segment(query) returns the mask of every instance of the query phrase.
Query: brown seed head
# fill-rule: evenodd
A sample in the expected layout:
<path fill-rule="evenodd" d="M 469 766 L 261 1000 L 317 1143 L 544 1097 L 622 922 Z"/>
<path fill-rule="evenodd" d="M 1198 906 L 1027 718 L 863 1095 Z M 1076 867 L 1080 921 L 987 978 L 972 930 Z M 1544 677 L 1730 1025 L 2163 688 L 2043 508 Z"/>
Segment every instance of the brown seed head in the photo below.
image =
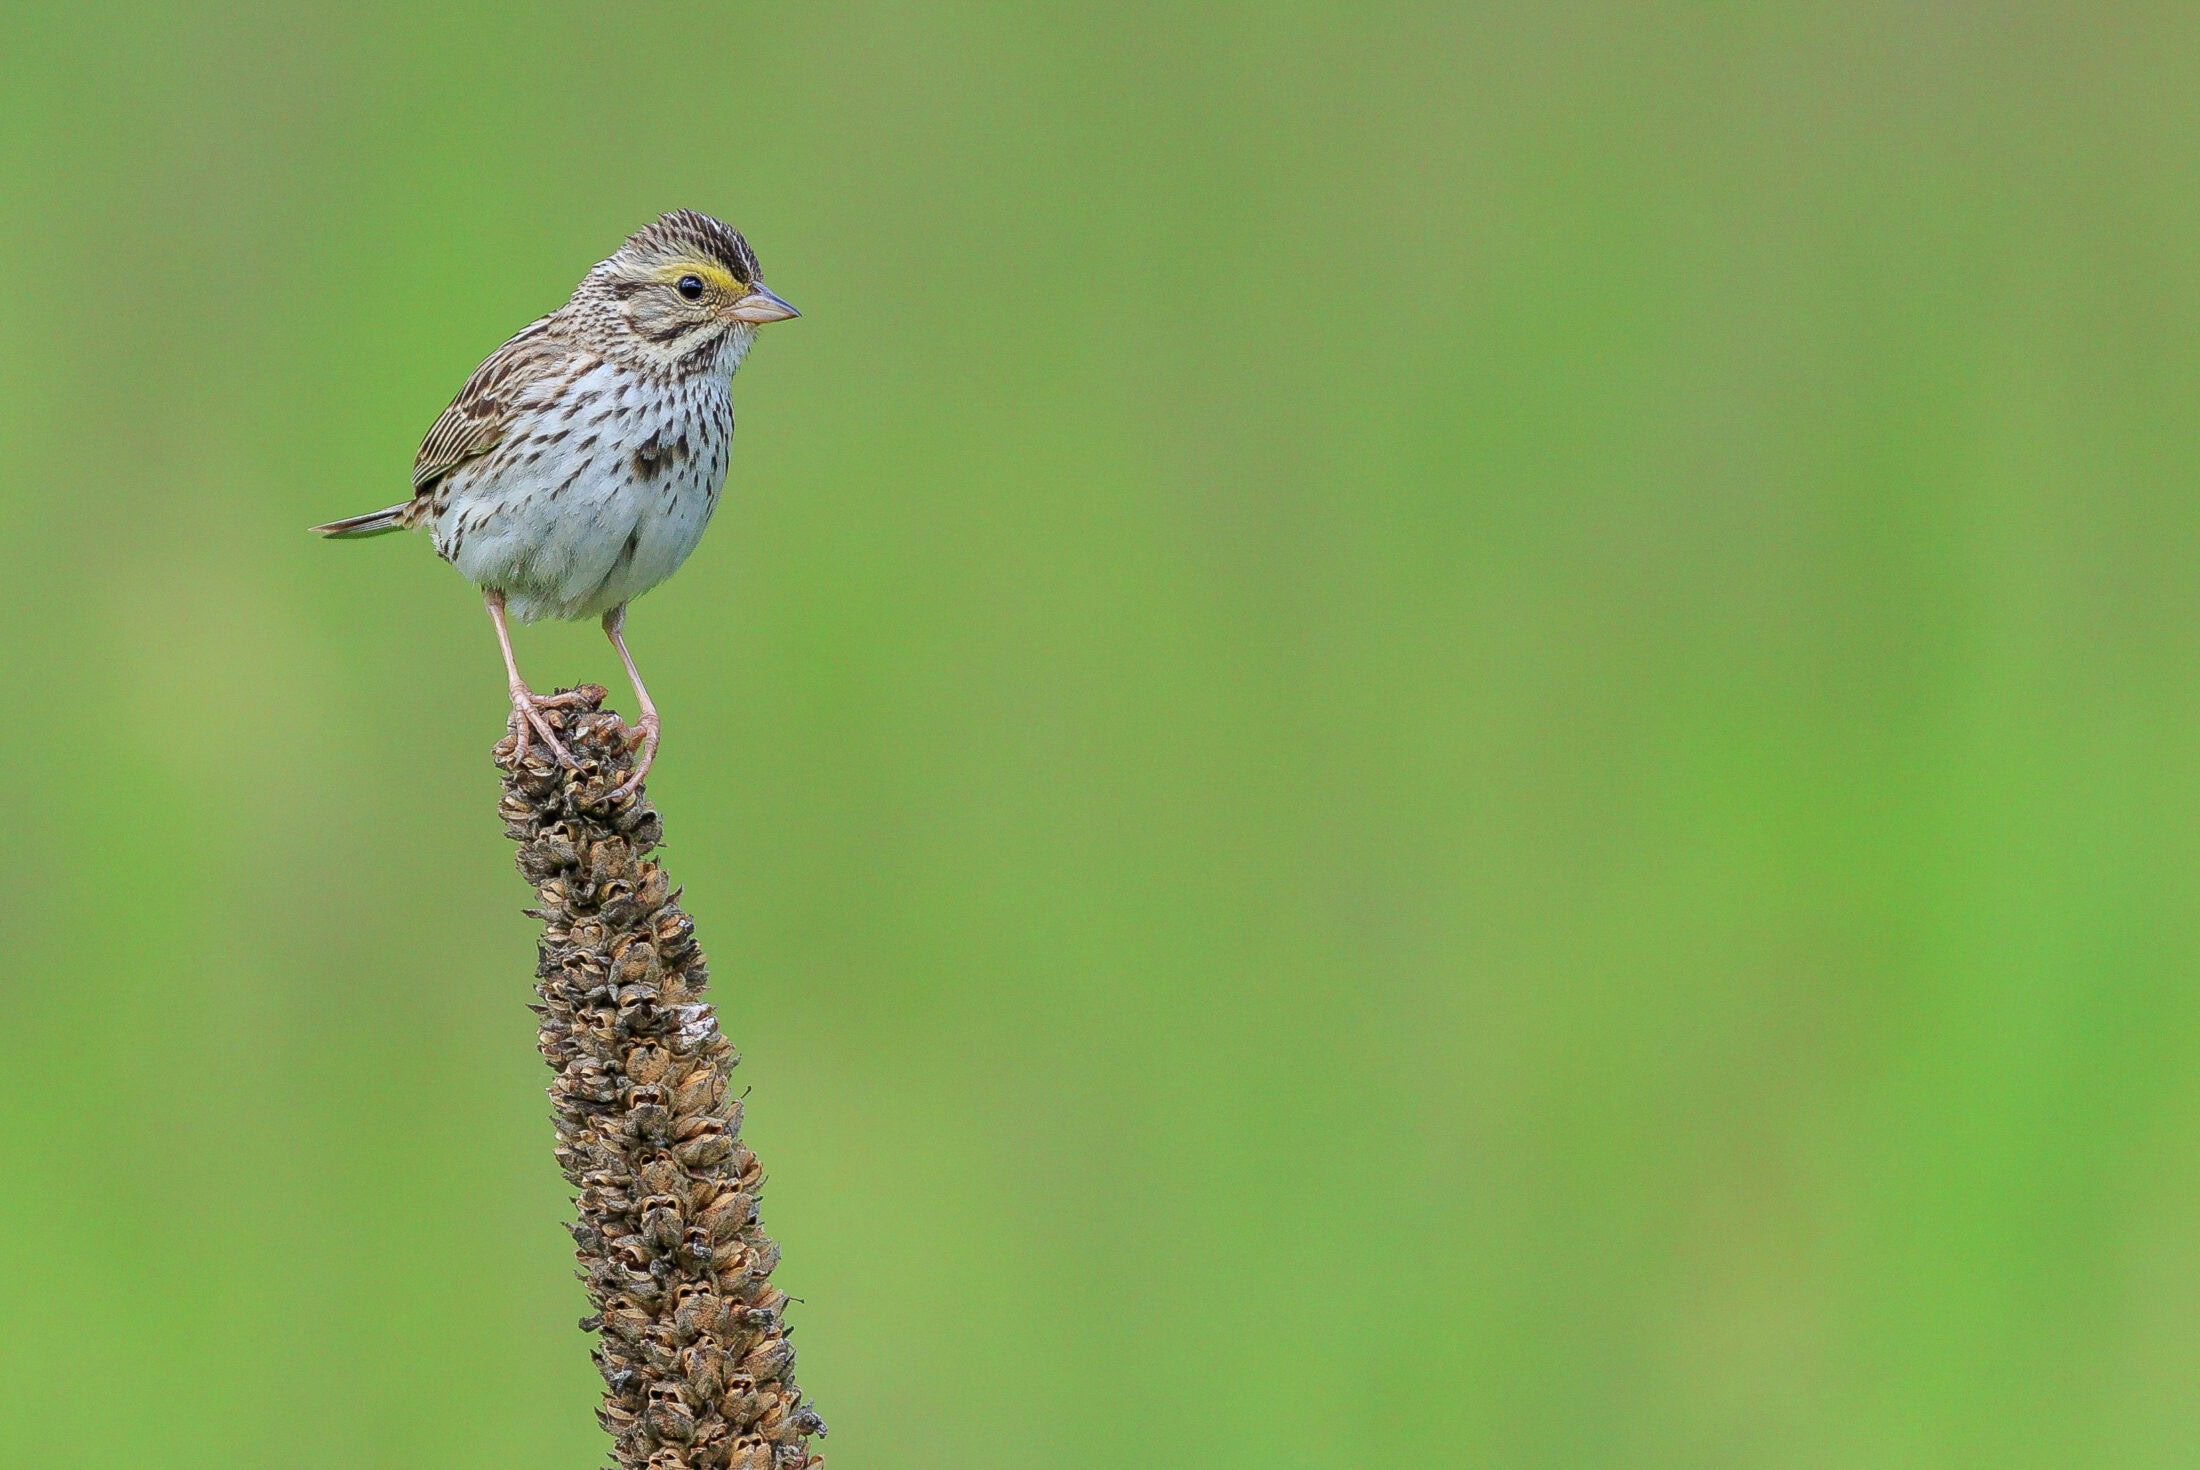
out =
<path fill-rule="evenodd" d="M 599 1413 L 623 1470 L 806 1470 L 816 1463 L 801 1442 L 824 1428 L 796 1390 L 782 1312 L 788 1299 L 767 1280 L 779 1251 L 757 1220 L 763 1168 L 739 1139 L 742 1105 L 728 1096 L 727 1073 L 739 1058 L 718 1029 L 704 958 L 663 868 L 646 856 L 662 828 L 643 797 L 611 804 L 603 798 L 631 771 L 632 745 L 616 718 L 587 707 L 547 712 L 582 765 L 576 774 L 535 759 L 517 766 L 503 750 L 508 779 L 499 814 L 521 846 L 517 863 L 537 892 L 543 935 L 538 981 L 541 1051 L 552 1067 L 558 1161 L 577 1190 L 576 1257 L 594 1309 L 583 1325 L 602 1334 L 594 1355 L 608 1392 Z"/>

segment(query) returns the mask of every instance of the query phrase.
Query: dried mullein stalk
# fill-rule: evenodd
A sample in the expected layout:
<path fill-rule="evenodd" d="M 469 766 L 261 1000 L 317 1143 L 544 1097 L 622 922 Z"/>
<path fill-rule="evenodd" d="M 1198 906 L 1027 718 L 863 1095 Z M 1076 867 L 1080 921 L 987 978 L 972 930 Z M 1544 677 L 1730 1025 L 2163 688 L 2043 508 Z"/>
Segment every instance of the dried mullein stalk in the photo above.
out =
<path fill-rule="evenodd" d="M 661 822 L 643 792 L 613 805 L 607 799 L 632 766 L 630 732 L 602 706 L 603 688 L 586 685 L 576 707 L 545 712 L 579 764 L 561 769 L 537 741 L 521 761 L 509 736 L 496 750 L 505 779 L 501 807 L 522 874 L 536 887 L 543 930 L 538 967 L 540 1048 L 552 1069 L 558 1163 L 579 1194 L 572 1234 L 593 1313 L 581 1325 L 600 1334 L 594 1357 L 607 1386 L 600 1414 L 623 1470 L 806 1470 L 824 1463 L 806 1444 L 826 1428 L 796 1387 L 782 1292 L 769 1282 L 780 1253 L 758 1220 L 762 1167 L 739 1137 L 742 1103 L 729 1095 L 728 1076 L 738 1059 L 704 997 L 707 965 L 661 866 L 646 857 L 661 838 Z"/>

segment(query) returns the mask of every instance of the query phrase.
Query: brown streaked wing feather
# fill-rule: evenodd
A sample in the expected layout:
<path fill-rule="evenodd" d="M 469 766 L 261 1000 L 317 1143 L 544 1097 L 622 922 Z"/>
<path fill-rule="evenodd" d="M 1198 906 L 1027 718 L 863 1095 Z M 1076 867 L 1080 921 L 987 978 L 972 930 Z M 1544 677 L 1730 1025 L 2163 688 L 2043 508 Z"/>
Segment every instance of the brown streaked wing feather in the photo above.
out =
<path fill-rule="evenodd" d="M 552 317 L 544 317 L 524 328 L 483 361 L 427 433 L 416 456 L 412 479 L 416 498 L 430 493 L 441 478 L 463 463 L 489 451 L 505 437 L 519 400 L 528 388 L 546 377 L 583 371 L 597 359 L 548 333 Z"/>

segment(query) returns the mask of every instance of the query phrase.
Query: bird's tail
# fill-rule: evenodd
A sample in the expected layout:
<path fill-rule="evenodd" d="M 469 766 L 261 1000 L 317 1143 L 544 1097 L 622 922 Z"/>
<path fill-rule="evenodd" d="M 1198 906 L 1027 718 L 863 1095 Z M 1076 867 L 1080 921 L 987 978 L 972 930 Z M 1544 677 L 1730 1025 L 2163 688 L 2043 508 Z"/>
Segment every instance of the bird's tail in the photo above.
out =
<path fill-rule="evenodd" d="M 413 502 L 408 501 L 371 513 L 360 515 L 313 527 L 313 531 L 330 538 L 363 538 L 405 529 L 406 516 Z"/>

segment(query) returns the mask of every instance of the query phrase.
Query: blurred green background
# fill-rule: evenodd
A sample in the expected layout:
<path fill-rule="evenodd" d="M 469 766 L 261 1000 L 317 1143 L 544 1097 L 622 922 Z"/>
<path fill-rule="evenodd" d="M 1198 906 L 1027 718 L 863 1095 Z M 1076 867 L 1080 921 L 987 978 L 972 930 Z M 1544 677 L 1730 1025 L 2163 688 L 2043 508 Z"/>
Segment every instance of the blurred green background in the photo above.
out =
<path fill-rule="evenodd" d="M 769 330 L 736 387 L 742 423 L 726 505 L 689 569 L 636 608 L 629 633 L 669 722 L 655 793 L 736 1041 L 802 1357 L 834 1466 L 2171 1466 L 2200 1462 L 2200 249 L 2200 13 L 2187 6 L 1508 4 L 1387 7 L 784 6 L 12 8 L 0 35 L 0 610 L 7 618 L 8 897 L 0 911 L 0 1463 L 12 1467 L 593 1467 L 604 1455 L 528 1013 L 533 927 L 493 811 L 503 681 L 478 598 L 416 538 L 328 546 L 303 528 L 400 497 L 418 438 L 475 362 L 658 210 L 693 205 L 735 221 L 805 320 Z M 521 635 L 537 687 L 618 675 L 588 624 Z"/>

